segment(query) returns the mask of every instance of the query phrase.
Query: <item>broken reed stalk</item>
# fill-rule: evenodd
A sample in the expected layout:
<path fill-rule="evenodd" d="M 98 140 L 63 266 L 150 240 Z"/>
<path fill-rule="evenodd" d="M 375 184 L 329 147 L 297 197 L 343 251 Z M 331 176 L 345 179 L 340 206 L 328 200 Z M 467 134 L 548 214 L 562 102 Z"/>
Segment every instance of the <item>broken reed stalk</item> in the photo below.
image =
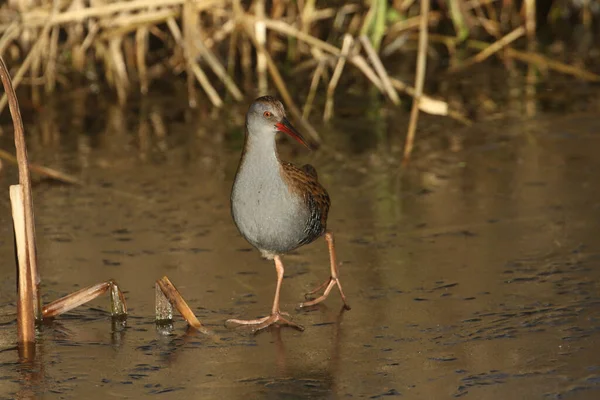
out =
<path fill-rule="evenodd" d="M 156 281 L 156 291 L 160 290 L 164 296 L 172 306 L 176 308 L 183 318 L 185 319 L 189 326 L 204 334 L 209 334 L 212 332 L 202 325 L 183 298 L 180 293 L 167 277 L 165 276 Z M 164 299 L 157 294 L 156 315 L 157 322 L 165 321 L 172 319 L 173 311 L 164 304 Z"/>
<path fill-rule="evenodd" d="M 31 172 L 52 179 L 66 183 L 77 185 L 82 185 L 83 183 L 79 180 L 71 175 L 62 172 L 54 169 L 38 165 L 33 163 L 29 163 L 29 168 Z M 12 163 L 18 164 L 17 158 L 8 152 L 4 150 L 0 149 L 0 159 L 4 159 Z"/>
<path fill-rule="evenodd" d="M 415 95 L 411 110 L 409 126 L 404 149 L 403 162 L 404 167 L 408 165 L 414 144 L 414 140 L 419 114 L 419 105 L 423 91 L 424 82 L 426 67 L 426 55 L 428 43 L 428 24 L 427 22 L 429 10 L 429 1 L 421 1 L 420 9 L 421 13 L 421 18 L 418 49 L 415 84 Z"/>
<path fill-rule="evenodd" d="M 111 308 L 111 315 L 114 317 L 120 317 L 127 314 L 127 308 L 125 298 L 122 292 L 114 280 L 104 282 L 87 287 L 56 300 L 44 306 L 42 311 L 44 318 L 53 318 L 93 300 L 110 290 Z"/>
<path fill-rule="evenodd" d="M 526 30 L 522 25 L 514 30 L 497 41 L 491 44 L 480 52 L 472 57 L 464 61 L 461 65 L 454 67 L 450 68 L 449 72 L 456 72 L 467 68 L 475 64 L 483 61 L 502 49 L 525 34 Z"/>
<path fill-rule="evenodd" d="M 35 343 L 35 322 L 32 291 L 33 286 L 31 272 L 29 268 L 25 224 L 25 209 L 22 186 L 19 184 L 10 186 L 10 196 L 16 248 L 17 274 L 17 331 L 19 343 Z"/>
<path fill-rule="evenodd" d="M 24 214 L 25 236 L 26 258 L 31 276 L 31 299 L 33 306 L 33 315 L 36 320 L 41 320 L 41 311 L 39 293 L 39 286 L 40 280 L 37 267 L 37 261 L 34 218 L 30 171 L 24 133 L 24 129 L 17 97 L 12 83 L 10 75 L 3 58 L 0 56 L 0 76 L 8 102 L 14 128 L 14 137 L 19 175 L 19 182 L 22 188 L 23 196 Z"/>

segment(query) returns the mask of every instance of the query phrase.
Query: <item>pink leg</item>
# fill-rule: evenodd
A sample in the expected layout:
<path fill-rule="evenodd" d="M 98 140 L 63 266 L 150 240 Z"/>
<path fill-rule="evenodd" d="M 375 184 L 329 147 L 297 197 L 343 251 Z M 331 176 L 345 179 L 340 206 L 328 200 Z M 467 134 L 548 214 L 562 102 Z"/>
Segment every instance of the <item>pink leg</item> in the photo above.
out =
<path fill-rule="evenodd" d="M 289 315 L 286 313 L 281 313 L 279 306 L 280 293 L 284 272 L 284 267 L 279 255 L 274 258 L 277 274 L 277 282 L 271 315 L 266 317 L 251 320 L 233 319 L 227 320 L 227 323 L 242 325 L 253 325 L 253 330 L 258 331 L 266 328 L 276 323 L 283 325 L 287 325 L 302 331 L 304 328 L 298 324 L 294 323 L 283 317 L 283 315 Z"/>
<path fill-rule="evenodd" d="M 325 236 L 328 246 L 330 257 L 331 273 L 330 278 L 317 288 L 306 294 L 309 296 L 316 293 L 325 288 L 323 295 L 313 300 L 301 303 L 299 307 L 307 307 L 318 304 L 326 299 L 334 286 L 338 287 L 345 309 L 350 310 L 350 307 L 343 292 L 339 278 L 339 274 L 333 234 L 327 230 Z"/>

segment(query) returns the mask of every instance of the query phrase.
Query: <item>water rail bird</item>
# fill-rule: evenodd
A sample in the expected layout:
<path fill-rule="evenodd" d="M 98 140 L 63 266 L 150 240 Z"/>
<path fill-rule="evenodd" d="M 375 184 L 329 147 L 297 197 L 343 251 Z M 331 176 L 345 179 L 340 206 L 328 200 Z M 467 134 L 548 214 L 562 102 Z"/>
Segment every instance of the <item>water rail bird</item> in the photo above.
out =
<path fill-rule="evenodd" d="M 279 310 L 280 292 L 284 274 L 284 267 L 281 256 L 324 235 L 328 245 L 331 271 L 329 279 L 306 296 L 312 295 L 324 289 L 322 295 L 313 300 L 301 303 L 299 307 L 308 307 L 319 303 L 326 299 L 334 286 L 338 287 L 345 309 L 350 309 L 340 284 L 333 234 L 325 228 L 330 204 L 330 198 L 327 192 L 319 182 L 316 170 L 308 164 L 300 168 L 279 159 L 275 139 L 277 132 L 283 132 L 307 147 L 307 142 L 288 120 L 282 103 L 273 97 L 265 96 L 257 99 L 252 103 L 246 116 L 246 129 L 245 142 L 231 195 L 231 210 L 234 221 L 241 234 L 249 243 L 260 251 L 263 257 L 274 260 L 277 274 L 277 282 L 271 314 L 262 318 L 249 320 L 231 319 L 227 323 L 238 325 L 251 325 L 255 331 L 263 329 L 275 323 L 291 326 L 302 331 L 301 326 L 284 317 L 290 315 Z"/>

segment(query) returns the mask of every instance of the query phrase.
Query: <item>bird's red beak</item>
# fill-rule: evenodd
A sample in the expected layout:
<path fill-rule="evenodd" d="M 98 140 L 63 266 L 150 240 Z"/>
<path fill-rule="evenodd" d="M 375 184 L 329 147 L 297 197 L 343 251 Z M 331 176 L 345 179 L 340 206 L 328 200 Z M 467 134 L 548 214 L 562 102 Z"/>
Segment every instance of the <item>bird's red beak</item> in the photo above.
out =
<path fill-rule="evenodd" d="M 310 147 L 305 140 L 301 134 L 294 128 L 285 116 L 281 121 L 275 125 L 278 131 L 285 133 L 290 136 L 303 145 L 309 149 Z"/>

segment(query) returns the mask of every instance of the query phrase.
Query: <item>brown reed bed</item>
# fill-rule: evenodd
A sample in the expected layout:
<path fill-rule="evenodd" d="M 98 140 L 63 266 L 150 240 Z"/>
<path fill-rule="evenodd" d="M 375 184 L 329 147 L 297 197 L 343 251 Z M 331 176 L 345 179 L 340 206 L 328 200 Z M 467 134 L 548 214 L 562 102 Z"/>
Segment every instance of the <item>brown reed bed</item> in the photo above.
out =
<path fill-rule="evenodd" d="M 167 75 L 185 73 L 189 105 L 194 108 L 200 99 L 206 99 L 215 107 L 222 107 L 227 98 L 237 101 L 244 99 L 243 82 L 251 81 L 259 95 L 266 94 L 271 83 L 308 135 L 318 144 L 322 138 L 308 121 L 318 92 L 324 89 L 323 121 L 329 121 L 334 114 L 336 90 L 343 75 L 352 67 L 393 104 L 400 104 L 400 94 L 415 98 L 404 156 L 405 162 L 410 158 L 419 111 L 453 118 L 468 124 L 467 119 L 441 99 L 435 99 L 423 92 L 427 51 L 434 42 L 444 44 L 450 57 L 456 57 L 456 47 L 465 46 L 471 53 L 467 59 L 452 60 L 448 73 L 458 72 L 494 56 L 516 60 L 590 81 L 600 81 L 600 76 L 580 68 L 562 63 L 535 52 L 536 24 L 542 11 L 536 10 L 535 0 L 441 0 L 424 3 L 414 0 L 335 2 L 263 0 L 115 0 L 10 0 L 0 8 L 0 55 L 8 59 L 13 71 L 14 86 L 29 84 L 33 103 L 40 102 L 42 88 L 48 95 L 60 87 L 69 87 L 72 73 L 107 82 L 115 91 L 120 102 L 125 103 L 132 92 L 148 93 L 152 82 Z M 413 56 L 418 39 L 416 89 L 387 71 L 385 59 L 401 52 L 403 57 Z M 590 27 L 593 16 L 590 2 L 584 2 L 583 9 L 574 9 L 570 1 L 552 1 L 544 12 L 549 22 L 566 7 L 579 14 L 582 25 Z M 296 80 L 304 78 L 311 81 L 306 92 L 291 96 L 286 78 Z M 529 44 L 526 51 L 513 48 L 515 44 Z M 299 98 L 306 99 L 301 110 L 294 100 Z M 0 100 L 0 111 L 6 106 L 5 94 Z M 290 66 L 294 67 L 291 73 L 281 73 Z"/>

